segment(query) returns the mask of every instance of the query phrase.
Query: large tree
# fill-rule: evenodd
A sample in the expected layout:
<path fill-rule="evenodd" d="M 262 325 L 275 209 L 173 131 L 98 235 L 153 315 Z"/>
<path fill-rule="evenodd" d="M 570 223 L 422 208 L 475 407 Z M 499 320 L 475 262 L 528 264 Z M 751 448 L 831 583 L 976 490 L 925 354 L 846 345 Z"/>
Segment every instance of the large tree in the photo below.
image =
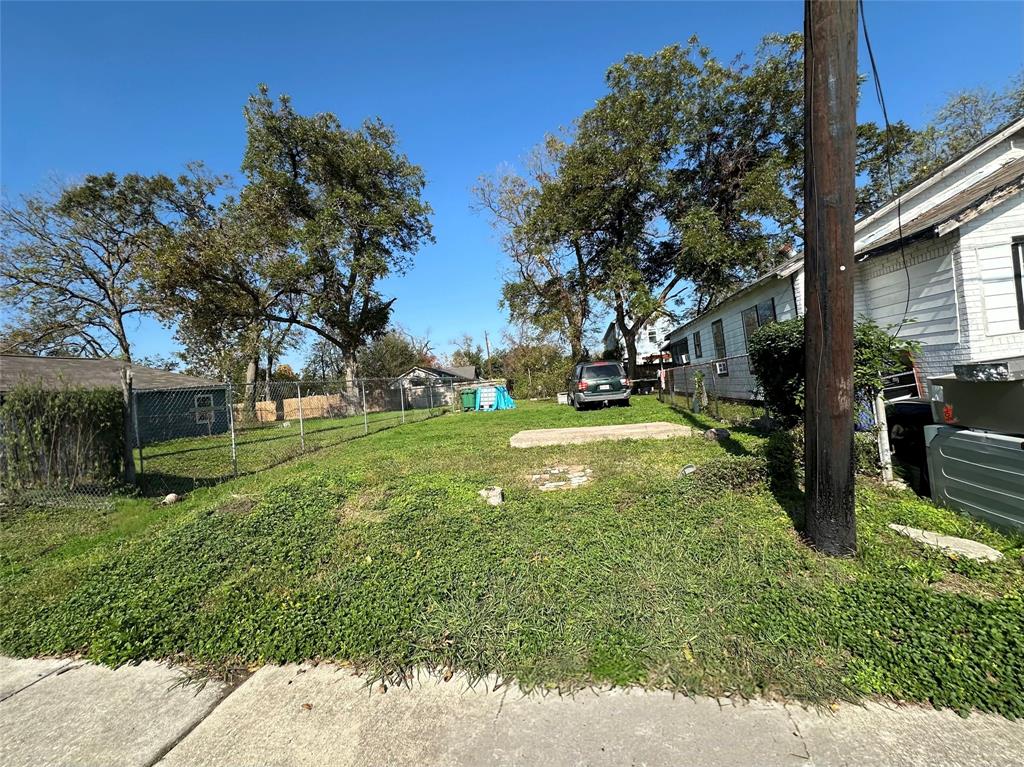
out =
<path fill-rule="evenodd" d="M 297 277 L 288 305 L 267 311 L 267 320 L 301 326 L 336 344 L 343 351 L 348 376 L 354 372 L 359 348 L 386 331 L 394 299 L 384 298 L 377 285 L 385 276 L 405 273 L 421 244 L 433 241 L 430 220 L 431 208 L 421 197 L 425 184 L 423 171 L 398 151 L 396 133 L 379 120 L 368 120 L 355 130 L 344 129 L 334 114 L 299 115 L 286 95 L 274 102 L 263 85 L 244 108 L 248 129 L 248 143 L 242 167 L 247 179 L 239 204 L 274 244 L 291 259 L 286 282 Z"/>
<path fill-rule="evenodd" d="M 391 378 L 401 375 L 414 366 L 421 365 L 429 366 L 436 363 L 429 340 L 425 338 L 418 338 L 398 328 L 393 328 L 360 350 L 358 357 L 361 375 L 366 378 Z"/>
<path fill-rule="evenodd" d="M 567 341 L 573 359 L 582 359 L 586 353 L 586 335 L 592 323 L 595 261 L 588 234 L 591 227 L 567 214 L 568 189 L 560 183 L 557 174 L 567 145 L 554 135 L 549 137 L 529 155 L 522 174 L 507 170 L 493 177 L 482 176 L 474 189 L 475 207 L 489 214 L 493 226 L 500 234 L 501 248 L 512 263 L 503 283 L 501 303 L 516 325 L 526 323 L 544 333 L 556 333 Z"/>
<path fill-rule="evenodd" d="M 59 353 L 92 356 L 116 356 L 130 362 L 133 355 L 130 330 L 139 317 L 153 308 L 140 276 L 140 261 L 151 254 L 179 219 L 183 200 L 175 182 L 166 176 L 117 175 L 110 173 L 88 176 L 80 183 L 65 186 L 54 194 L 27 196 L 18 204 L 4 204 L 0 210 L 3 233 L 3 258 L 0 267 L 0 297 L 9 308 L 4 350 L 32 353 Z"/>

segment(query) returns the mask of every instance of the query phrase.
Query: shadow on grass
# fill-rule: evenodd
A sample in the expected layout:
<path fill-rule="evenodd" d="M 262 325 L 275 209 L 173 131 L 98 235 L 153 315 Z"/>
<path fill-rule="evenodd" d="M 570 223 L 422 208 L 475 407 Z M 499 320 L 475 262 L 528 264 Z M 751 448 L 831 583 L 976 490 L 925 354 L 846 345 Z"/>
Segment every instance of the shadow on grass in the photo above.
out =
<path fill-rule="evenodd" d="M 235 478 L 249 476 L 274 468 L 290 461 L 300 459 L 326 448 L 342 445 L 376 433 L 389 430 L 403 425 L 399 417 L 371 420 L 365 433 L 361 422 L 356 425 L 359 431 L 341 436 L 336 433 L 353 425 L 349 425 L 320 429 L 306 434 L 306 446 L 304 450 L 300 447 L 297 434 L 288 435 L 292 440 L 287 449 L 272 453 L 256 453 L 254 466 L 252 454 L 246 455 L 245 447 L 265 444 L 268 440 L 238 441 L 236 445 L 240 465 L 235 473 L 229 469 L 210 476 L 192 476 L 160 469 L 158 465 L 161 459 L 176 458 L 183 454 L 214 449 L 223 450 L 230 447 L 230 443 L 221 443 L 207 447 L 197 447 L 161 453 L 146 453 L 137 482 L 140 494 L 146 497 L 156 497 L 172 493 L 182 495 L 200 488 L 211 487 Z M 429 411 L 429 415 L 408 417 L 406 423 L 418 423 L 430 420 L 444 414 L 445 410 Z M 319 435 L 334 433 L 335 439 L 322 443 L 317 440 Z M 155 471 L 150 468 L 154 463 L 158 464 Z M 426 413 L 425 409 L 419 410 L 413 413 Z"/>
<path fill-rule="evenodd" d="M 799 468 L 802 463 L 802 457 L 790 434 L 784 431 L 777 431 L 769 433 L 747 426 L 729 425 L 730 437 L 717 441 L 727 453 L 736 456 L 761 456 L 765 458 L 767 473 L 767 487 L 779 505 L 785 510 L 798 534 L 803 536 L 805 529 L 805 492 L 800 488 L 801 480 Z M 719 427 L 721 422 L 708 413 L 695 413 L 680 404 L 668 405 L 687 425 L 700 432 Z M 732 437 L 732 433 L 768 438 L 763 452 L 753 452 Z"/>

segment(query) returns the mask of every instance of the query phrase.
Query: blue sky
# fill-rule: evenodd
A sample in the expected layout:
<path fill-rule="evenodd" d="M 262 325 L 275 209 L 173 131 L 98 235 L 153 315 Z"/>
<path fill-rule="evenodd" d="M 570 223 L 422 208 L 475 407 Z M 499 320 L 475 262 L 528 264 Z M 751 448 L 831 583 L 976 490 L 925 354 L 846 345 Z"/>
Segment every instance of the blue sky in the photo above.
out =
<path fill-rule="evenodd" d="M 801 29 L 803 3 L 248 3 L 1 3 L 2 81 L 0 160 L 4 193 L 11 197 L 40 188 L 52 175 L 68 179 L 99 172 L 175 173 L 191 160 L 202 160 L 216 172 L 237 173 L 245 141 L 242 105 L 260 81 L 291 95 L 300 112 L 333 111 L 349 127 L 376 114 L 396 128 L 404 151 L 425 170 L 437 244 L 421 250 L 409 275 L 387 281 L 384 292 L 397 297 L 395 320 L 416 334 L 430 334 L 440 354 L 463 332 L 499 337 L 506 321 L 497 306 L 504 260 L 486 220 L 470 210 L 470 188 L 478 176 L 519 160 L 547 132 L 568 124 L 602 94 L 604 70 L 630 52 L 649 53 L 697 33 L 721 58 L 752 51 L 763 34 Z M 867 2 L 867 17 L 891 118 L 918 124 L 953 90 L 980 85 L 1000 88 L 1024 64 L 1024 3 L 919 3 Z M 171 332 L 147 320 L 133 335 L 140 356 L 172 352 Z M 861 119 L 877 119 L 878 110 L 869 88 L 861 104 Z M 860 70 L 868 70 L 862 43 Z"/>

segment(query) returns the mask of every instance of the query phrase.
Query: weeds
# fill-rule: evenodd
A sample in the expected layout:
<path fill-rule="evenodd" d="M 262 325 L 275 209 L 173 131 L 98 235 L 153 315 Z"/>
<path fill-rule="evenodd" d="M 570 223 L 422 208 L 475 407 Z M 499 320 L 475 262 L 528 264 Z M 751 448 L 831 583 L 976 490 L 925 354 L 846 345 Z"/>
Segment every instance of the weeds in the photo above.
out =
<path fill-rule="evenodd" d="M 817 701 L 881 694 L 965 710 L 973 708 L 1024 715 L 1024 577 L 1019 559 L 1022 540 L 865 479 L 857 489 L 861 550 L 854 560 L 827 559 L 802 545 L 772 480 L 772 468 L 788 448 L 738 426 L 726 445 L 694 438 L 510 450 L 507 438 L 523 428 L 684 418 L 651 398 L 637 398 L 633 407 L 578 414 L 566 407 L 526 403 L 513 412 L 460 414 L 390 430 L 260 474 L 195 492 L 183 503 L 166 509 L 127 500 L 110 517 L 19 516 L 0 535 L 6 566 L 0 574 L 0 652 L 22 655 L 77 652 L 109 664 L 164 657 L 209 668 L 249 667 L 260 663 L 326 659 L 347 660 L 394 684 L 418 668 L 516 680 L 527 687 L 572 689 L 594 683 L 639 684 L 698 693 L 766 693 Z M 886 528 L 891 521 L 979 539 L 1008 554 L 999 564 L 978 566 L 919 548 Z M 555 463 L 591 466 L 593 481 L 575 490 L 546 494 L 529 487 L 529 475 Z M 491 508 L 476 493 L 489 484 L 505 488 L 505 504 Z M 677 477 L 686 462 L 699 466 L 693 475 Z"/>

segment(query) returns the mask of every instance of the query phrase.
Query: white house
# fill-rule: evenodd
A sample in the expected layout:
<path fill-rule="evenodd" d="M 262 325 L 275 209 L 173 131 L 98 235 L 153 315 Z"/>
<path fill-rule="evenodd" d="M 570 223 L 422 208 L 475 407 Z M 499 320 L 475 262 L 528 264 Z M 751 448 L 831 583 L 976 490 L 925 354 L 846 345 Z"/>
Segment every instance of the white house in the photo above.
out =
<path fill-rule="evenodd" d="M 637 352 L 637 362 L 641 364 L 648 363 L 657 363 L 661 361 L 663 354 L 663 345 L 676 324 L 670 318 L 663 316 L 658 316 L 642 326 L 636 338 Z M 603 337 L 603 351 L 605 355 L 612 353 L 621 348 L 625 360 L 625 349 L 622 335 L 614 319 L 608 326 Z"/>
<path fill-rule="evenodd" d="M 1024 355 L 1024 122 L 1023 118 L 997 131 L 914 187 L 855 223 L 855 313 L 922 345 L 914 365 L 920 392 L 925 393 L 928 378 L 952 372 L 952 364 Z M 673 331 L 662 348 L 671 352 L 674 364 L 699 366 L 705 372 L 707 388 L 720 396 L 738 399 L 758 398 L 747 360 L 747 338 L 763 323 L 791 318 L 805 309 L 802 253 Z M 681 391 L 692 389 L 692 376 L 675 376 Z"/>

